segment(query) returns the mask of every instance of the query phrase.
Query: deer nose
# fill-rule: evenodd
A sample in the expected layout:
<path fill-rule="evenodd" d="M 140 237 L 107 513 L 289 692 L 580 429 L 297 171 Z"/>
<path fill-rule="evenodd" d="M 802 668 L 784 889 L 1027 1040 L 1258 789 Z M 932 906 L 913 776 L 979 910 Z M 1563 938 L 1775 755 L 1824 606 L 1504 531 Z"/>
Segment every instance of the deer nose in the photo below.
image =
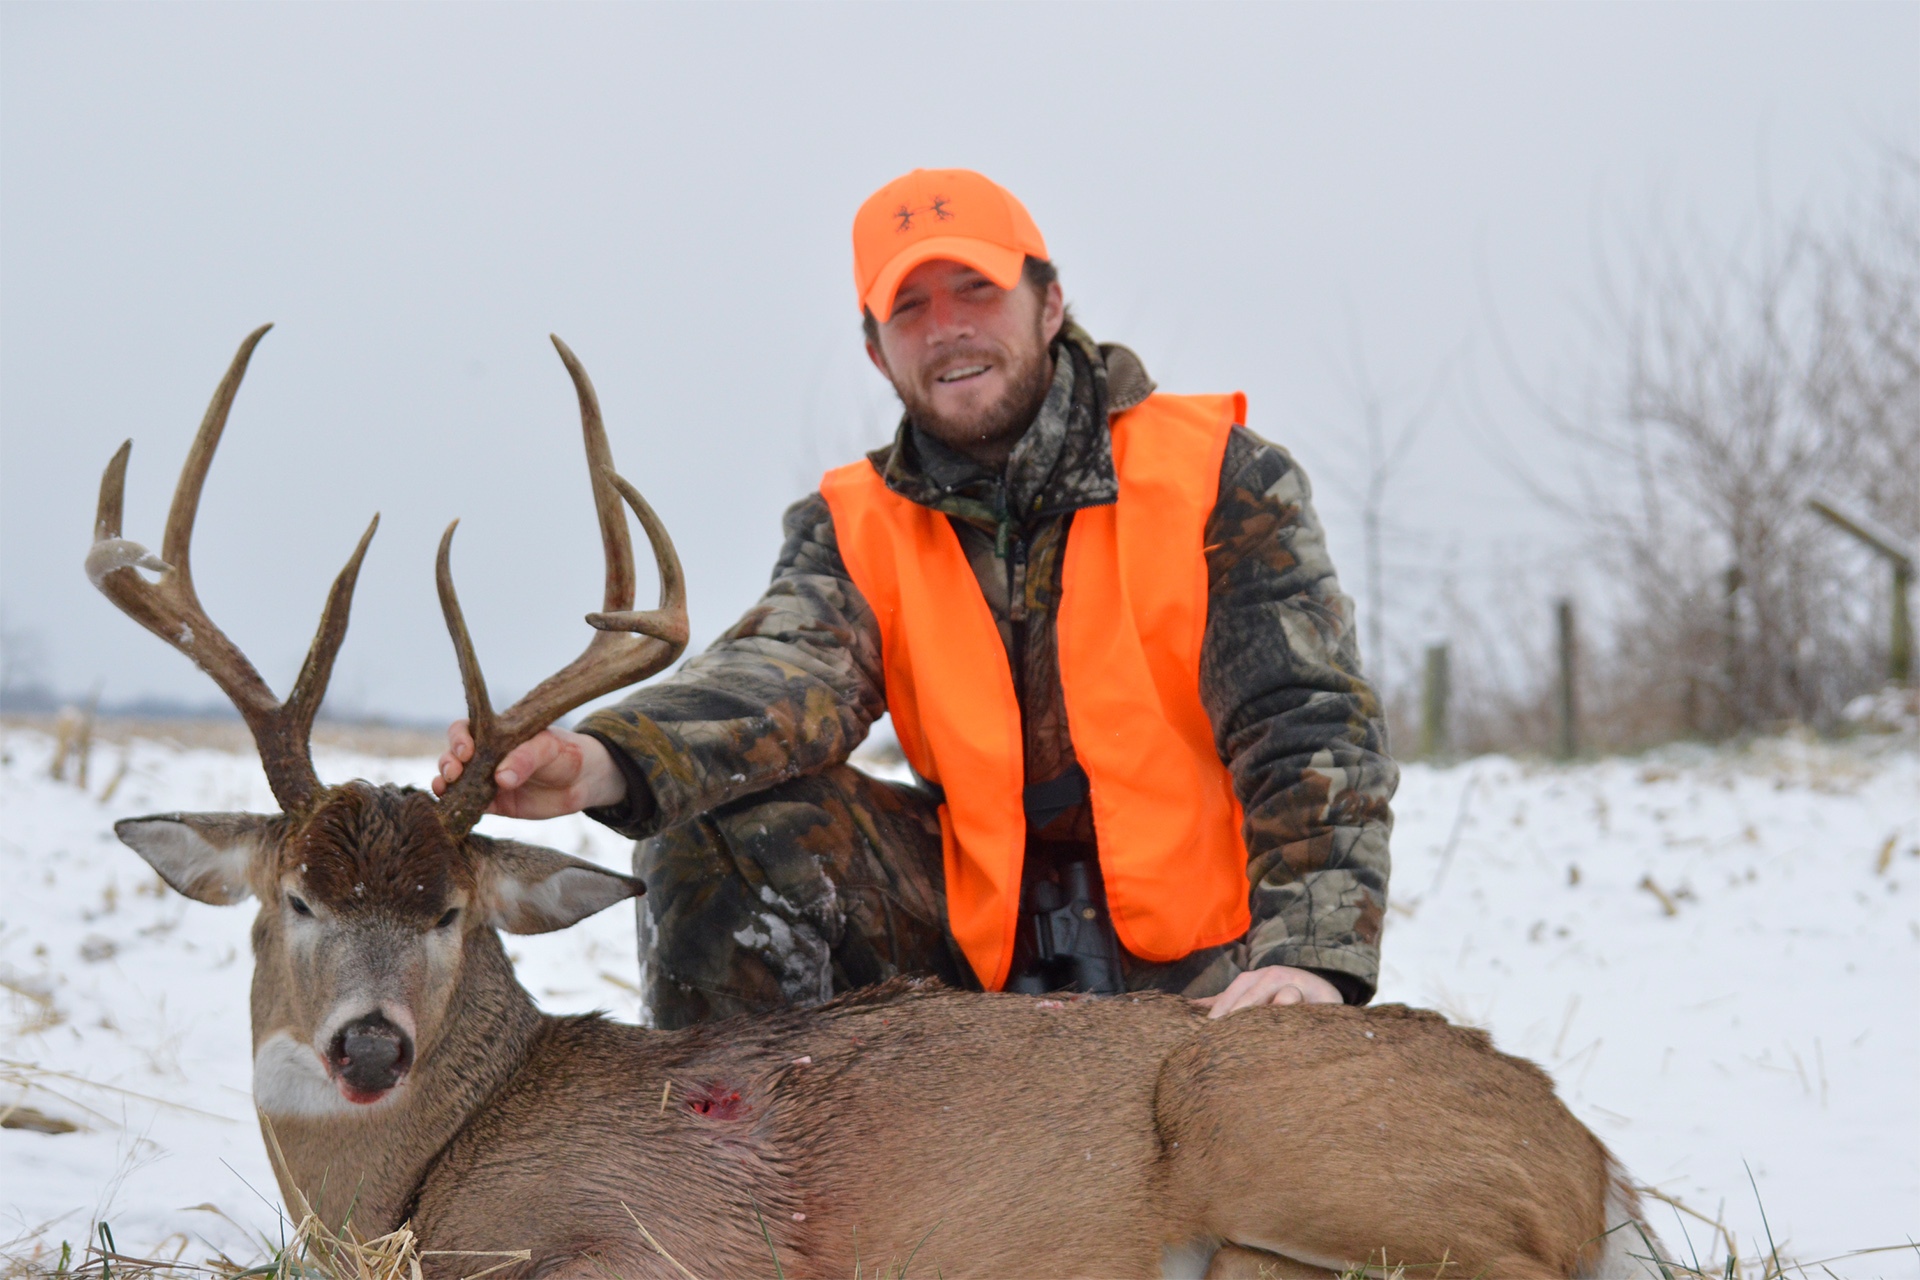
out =
<path fill-rule="evenodd" d="M 329 1063 L 344 1086 L 350 1099 L 359 1102 L 372 1102 L 393 1088 L 412 1064 L 413 1049 L 409 1036 L 377 1011 L 347 1024 L 336 1033 L 329 1048 Z"/>

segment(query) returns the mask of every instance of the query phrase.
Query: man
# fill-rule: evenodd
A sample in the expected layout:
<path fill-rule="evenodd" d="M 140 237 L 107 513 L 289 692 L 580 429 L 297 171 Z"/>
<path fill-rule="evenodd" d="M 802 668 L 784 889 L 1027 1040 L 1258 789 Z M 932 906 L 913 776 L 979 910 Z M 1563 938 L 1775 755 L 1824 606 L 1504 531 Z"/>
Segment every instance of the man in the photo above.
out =
<path fill-rule="evenodd" d="M 1369 1000 L 1376 985 L 1396 769 L 1387 756 L 1380 706 L 1359 672 L 1350 601 L 1340 593 L 1299 466 L 1246 428 L 1242 396 L 1161 396 L 1131 350 L 1095 343 L 1071 320 L 1039 230 L 1014 196 L 969 170 L 915 171 L 873 194 L 854 220 L 855 268 L 869 354 L 906 409 L 894 443 L 834 472 L 785 515 L 786 541 L 763 599 L 705 653 L 571 731 L 549 729 L 499 764 L 494 812 L 538 818 L 582 810 L 635 839 L 647 1000 L 658 1027 L 812 1002 L 907 971 L 983 989 L 1185 992 L 1221 1015 L 1259 1004 Z M 873 721 L 888 709 L 919 785 L 881 783 L 845 763 Z M 458 776 L 472 749 L 464 722 L 452 726 L 436 789 Z"/>

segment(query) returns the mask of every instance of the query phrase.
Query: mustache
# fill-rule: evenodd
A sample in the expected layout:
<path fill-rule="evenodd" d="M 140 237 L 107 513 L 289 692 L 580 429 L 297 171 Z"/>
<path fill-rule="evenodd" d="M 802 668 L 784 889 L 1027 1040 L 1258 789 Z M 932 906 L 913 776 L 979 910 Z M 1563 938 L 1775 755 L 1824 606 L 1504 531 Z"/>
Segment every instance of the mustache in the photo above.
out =
<path fill-rule="evenodd" d="M 1006 365 L 1005 353 L 996 347 L 971 344 L 965 347 L 955 349 L 926 367 L 924 377 L 930 381 L 936 380 L 954 369 L 981 364 Z"/>

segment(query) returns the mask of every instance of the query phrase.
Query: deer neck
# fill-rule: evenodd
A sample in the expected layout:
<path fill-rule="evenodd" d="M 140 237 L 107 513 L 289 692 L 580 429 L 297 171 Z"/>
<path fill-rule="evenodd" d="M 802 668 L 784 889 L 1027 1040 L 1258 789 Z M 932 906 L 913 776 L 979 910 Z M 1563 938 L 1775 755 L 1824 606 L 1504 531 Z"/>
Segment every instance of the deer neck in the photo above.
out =
<path fill-rule="evenodd" d="M 518 983 L 496 933 L 481 929 L 470 944 L 437 1040 L 420 1048 L 417 1063 L 404 1084 L 383 1102 L 361 1108 L 341 1099 L 330 1082 L 310 1092 L 311 1105 L 266 1110 L 260 1075 L 272 1034 L 263 1037 L 260 1002 L 255 999 L 256 1100 L 262 1100 L 261 1125 L 289 1211 L 298 1217 L 303 1200 L 323 1221 L 336 1229 L 349 1218 L 362 1239 L 386 1233 L 411 1214 L 411 1201 L 435 1159 L 468 1120 L 522 1069 L 544 1019 L 525 990 Z"/>

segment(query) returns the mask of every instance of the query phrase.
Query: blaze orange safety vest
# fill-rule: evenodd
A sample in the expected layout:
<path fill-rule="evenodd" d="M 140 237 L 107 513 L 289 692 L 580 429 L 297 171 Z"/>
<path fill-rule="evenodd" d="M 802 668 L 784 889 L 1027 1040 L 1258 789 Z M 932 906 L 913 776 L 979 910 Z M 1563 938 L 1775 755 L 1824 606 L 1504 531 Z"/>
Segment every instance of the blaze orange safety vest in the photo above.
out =
<path fill-rule="evenodd" d="M 1110 914 L 1120 941 L 1135 956 L 1164 962 L 1242 937 L 1251 921 L 1241 811 L 1199 695 L 1200 654 L 1207 613 L 1208 577 L 1203 541 L 1231 425 L 1245 421 L 1244 395 L 1154 396 L 1111 421 L 1119 502 L 1075 512 L 1064 557 L 1056 637 L 1071 740 L 1087 776 Z M 877 615 L 882 639 L 887 701 L 904 754 L 920 776 L 943 787 L 942 824 L 949 925 L 984 987 L 999 991 L 1007 980 L 1017 925 L 1026 833 L 1022 720 L 1004 644 L 949 517 L 894 494 L 867 460 L 827 472 L 821 486 L 849 574 Z"/>

